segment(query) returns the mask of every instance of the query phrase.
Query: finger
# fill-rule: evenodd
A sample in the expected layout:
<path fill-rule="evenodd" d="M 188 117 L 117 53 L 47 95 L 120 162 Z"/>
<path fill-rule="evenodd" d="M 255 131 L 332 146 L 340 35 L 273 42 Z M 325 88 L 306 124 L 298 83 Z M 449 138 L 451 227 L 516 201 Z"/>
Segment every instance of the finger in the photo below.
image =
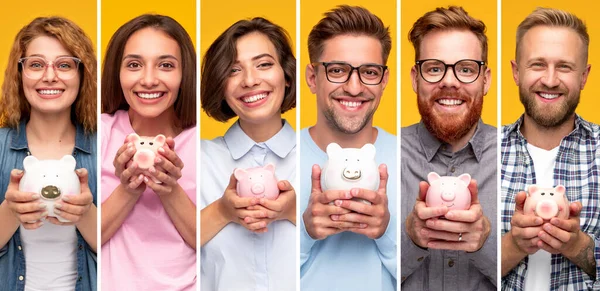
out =
<path fill-rule="evenodd" d="M 525 215 L 518 213 L 516 213 L 511 220 L 511 224 L 514 226 L 521 227 L 521 228 L 539 226 L 543 224 L 543 219 L 537 216 L 529 215 Z"/>
<path fill-rule="evenodd" d="M 230 197 L 230 201 L 234 208 L 246 208 L 253 205 L 257 205 L 259 203 L 259 199 L 251 197 L 240 197 L 236 195 L 233 195 Z"/>
<path fill-rule="evenodd" d="M 251 223 L 259 222 L 262 221 L 269 220 L 271 219 L 265 218 L 256 218 L 247 216 L 242 219 L 244 223 L 250 224 Z"/>
<path fill-rule="evenodd" d="M 9 190 L 14 190 L 18 191 L 19 187 L 20 180 L 22 179 L 24 172 L 23 170 L 16 169 L 12 169 L 10 173 L 10 179 L 9 184 L 7 188 L 7 192 Z"/>
<path fill-rule="evenodd" d="M 150 170 L 150 173 L 145 176 L 150 177 L 149 180 L 153 181 L 156 184 L 166 186 L 173 186 L 177 183 L 177 179 L 172 176 L 160 171 L 155 171 Z M 156 180 L 162 183 L 159 183 L 154 180 Z"/>
<path fill-rule="evenodd" d="M 260 198 L 259 201 L 260 205 L 261 205 L 270 210 L 279 212 L 283 210 L 284 207 L 287 203 L 286 199 L 288 198 L 283 195 L 281 195 L 275 200 L 273 200 L 264 198 Z"/>
<path fill-rule="evenodd" d="M 45 211 L 39 211 L 23 214 L 18 215 L 18 218 L 21 223 L 35 222 L 44 219 L 48 216 L 48 211 L 44 210 Z"/>
<path fill-rule="evenodd" d="M 267 226 L 267 222 L 265 221 L 261 221 L 257 222 L 248 224 L 243 224 L 246 229 L 253 231 L 268 227 Z"/>
<path fill-rule="evenodd" d="M 311 181 L 311 193 L 318 192 L 322 192 L 321 184 L 320 180 L 321 172 L 321 168 L 316 164 L 312 166 Z"/>
<path fill-rule="evenodd" d="M 66 220 L 68 221 L 66 222 L 70 222 L 74 223 L 79 221 L 81 217 L 81 215 L 74 214 L 64 211 L 62 211 L 58 209 L 54 209 L 54 213 L 60 217 Z"/>
<path fill-rule="evenodd" d="M 157 183 L 152 179 L 146 176 L 144 176 L 144 183 L 149 187 L 157 194 L 162 194 L 160 195 L 167 194 L 171 194 L 173 191 L 173 187 L 168 184 L 164 183 L 160 184 Z"/>
<path fill-rule="evenodd" d="M 352 197 L 366 200 L 372 203 L 373 204 L 381 204 L 383 199 L 383 197 L 377 192 L 366 189 L 358 188 L 352 188 L 350 191 Z"/>
<path fill-rule="evenodd" d="M 427 182 L 423 181 L 420 182 L 419 183 L 419 196 L 417 197 L 417 201 L 421 201 L 425 202 L 426 200 L 426 196 L 429 186 L 429 185 Z"/>
<path fill-rule="evenodd" d="M 330 215 L 330 218 L 334 221 L 342 221 L 351 222 L 364 223 L 370 225 L 374 225 L 375 223 L 374 219 L 373 217 L 357 213 L 352 213 L 351 211 L 351 213 L 339 215 L 335 214 L 334 215 Z"/>
<path fill-rule="evenodd" d="M 330 221 L 330 223 L 328 223 L 328 227 L 333 228 L 341 229 L 358 228 L 366 228 L 368 225 L 365 223 L 352 222 L 344 221 Z"/>
<path fill-rule="evenodd" d="M 87 169 L 83 168 L 80 168 L 75 171 L 77 175 L 79 178 L 80 183 L 80 187 L 81 193 L 86 192 L 91 192 L 89 186 L 88 182 L 89 176 Z M 78 194 L 80 193 L 75 193 Z"/>
<path fill-rule="evenodd" d="M 348 191 L 340 190 L 328 190 L 324 192 L 322 192 L 322 195 L 319 195 L 319 203 L 326 204 L 327 204 L 335 200 L 342 199 L 350 199 L 352 198 L 352 194 Z"/>
<path fill-rule="evenodd" d="M 237 180 L 234 175 L 235 174 L 231 174 L 229 183 L 226 189 L 232 190 L 236 191 L 237 189 Z"/>
<path fill-rule="evenodd" d="M 39 195 L 36 193 L 28 192 L 24 192 L 12 189 L 11 190 L 6 192 L 5 197 L 6 200 L 13 202 L 25 203 L 34 201 L 39 199 Z"/>
<path fill-rule="evenodd" d="M 369 205 L 362 202 L 351 200 L 335 200 L 334 204 L 339 207 L 341 207 L 349 210 L 368 215 L 374 215 L 374 211 L 376 206 L 372 205 Z"/>
<path fill-rule="evenodd" d="M 171 150 L 174 150 L 175 146 L 175 142 L 173 138 L 171 137 L 167 137 L 165 143 Z"/>
<path fill-rule="evenodd" d="M 560 241 L 564 243 L 566 243 L 570 240 L 571 236 L 569 231 L 566 231 L 549 223 L 545 223 L 542 228 L 547 233 Z"/>
<path fill-rule="evenodd" d="M 130 189 L 135 189 L 139 187 L 143 181 L 144 176 L 145 175 L 141 174 L 140 175 L 136 177 L 136 178 L 132 180 L 127 184 Z"/>
<path fill-rule="evenodd" d="M 556 238 L 544 231 L 541 231 L 538 235 L 538 236 L 542 242 L 555 249 L 561 249 L 563 245 L 563 243 Z M 538 243 L 538 247 L 543 247 L 543 245 L 541 245 L 539 241 Z"/>
<path fill-rule="evenodd" d="M 23 214 L 45 210 L 47 207 L 46 203 L 45 203 L 40 200 L 36 200 L 38 201 L 13 203 L 8 207 L 12 209 L 17 213 L 22 214 Z"/>
<path fill-rule="evenodd" d="M 27 223 L 29 222 L 22 223 L 22 225 L 25 229 L 32 230 L 37 229 L 43 225 L 44 223 L 44 221 L 39 220 L 31 223 Z"/>
<path fill-rule="evenodd" d="M 289 181 L 285 180 L 280 180 L 277 184 L 280 191 L 281 192 L 285 192 L 294 190 L 294 189 Z"/>
<path fill-rule="evenodd" d="M 528 239 L 537 238 L 538 234 L 542 229 L 541 227 L 532 227 L 522 228 L 516 227 L 512 229 L 513 233 L 513 234 L 516 238 L 524 240 Z"/>
<path fill-rule="evenodd" d="M 469 234 L 467 233 L 463 233 L 462 236 L 459 234 L 451 232 L 441 231 L 426 228 L 422 228 L 420 232 L 423 237 L 427 239 L 442 240 L 457 242 L 461 239 L 460 241 L 467 241 L 469 236 Z"/>
<path fill-rule="evenodd" d="M 576 202 L 570 203 L 569 207 L 570 213 L 570 217 L 579 217 L 582 209 L 582 205 L 581 202 L 577 201 Z"/>
<path fill-rule="evenodd" d="M 468 190 L 470 191 L 471 195 L 471 204 L 479 204 L 478 193 L 478 189 L 477 182 L 475 179 L 471 179 L 471 180 L 468 186 Z"/>
<path fill-rule="evenodd" d="M 47 221 L 53 224 L 61 226 L 67 225 L 71 225 L 75 223 L 69 222 L 63 222 L 59 220 L 55 217 L 47 217 L 46 220 Z"/>
<path fill-rule="evenodd" d="M 267 218 L 267 214 L 266 211 L 260 210 L 252 210 L 240 209 L 236 211 L 237 215 L 240 219 L 251 218 Z"/>
<path fill-rule="evenodd" d="M 117 156 L 116 157 L 113 163 L 115 167 L 115 169 L 120 169 L 120 170 L 124 169 L 124 165 L 130 160 L 131 160 L 134 155 L 136 151 L 135 147 L 133 146 L 129 146 L 124 152 Z"/>
<path fill-rule="evenodd" d="M 431 229 L 450 232 L 459 233 L 470 232 L 470 223 L 457 222 L 449 221 L 442 219 L 430 219 L 426 221 L 426 226 Z"/>
<path fill-rule="evenodd" d="M 129 167 L 123 171 L 122 171 L 120 175 L 121 183 L 126 185 L 130 180 L 131 182 L 131 178 L 134 174 L 138 168 L 138 164 L 135 162 L 133 162 L 130 167 Z"/>
<path fill-rule="evenodd" d="M 478 204 L 474 204 L 476 205 L 472 205 L 471 209 L 467 210 L 451 210 L 446 213 L 445 217 L 451 221 L 466 222 L 472 223 L 479 220 L 483 215 L 483 213 L 480 205 Z"/>
<path fill-rule="evenodd" d="M 160 157 L 156 157 L 155 162 L 155 167 L 150 167 L 149 171 L 154 174 L 156 172 L 167 173 L 171 176 L 172 176 L 177 180 L 182 177 L 181 168 L 180 168 L 176 166 L 170 161 L 166 159 L 161 159 Z M 159 169 L 163 169 L 162 171 Z"/>
<path fill-rule="evenodd" d="M 82 215 L 87 211 L 88 207 L 85 207 L 88 205 L 82 205 L 84 206 L 78 205 L 72 205 L 72 204 L 56 202 L 54 205 L 54 213 L 58 215 L 61 212 L 66 212 L 70 214 L 81 216 Z"/>
<path fill-rule="evenodd" d="M 378 170 L 379 170 L 380 178 L 379 186 L 378 191 L 380 193 L 386 193 L 388 178 L 389 177 L 388 172 L 387 165 L 385 164 L 380 164 Z"/>
<path fill-rule="evenodd" d="M 542 249 L 552 254 L 557 254 L 561 253 L 560 251 L 552 247 L 544 242 L 545 241 L 539 240 L 536 245 L 537 248 Z"/>
<path fill-rule="evenodd" d="M 427 243 L 427 247 L 433 249 L 453 250 L 468 251 L 470 246 L 465 242 L 461 241 L 462 242 L 452 242 L 440 240 L 435 240 L 437 241 L 431 241 Z"/>
<path fill-rule="evenodd" d="M 126 139 L 123 145 L 118 149 L 115 155 L 115 157 L 113 161 L 113 165 L 116 162 L 117 158 L 118 157 L 131 147 L 133 147 L 133 143 L 131 143 Z"/>
<path fill-rule="evenodd" d="M 182 168 L 184 167 L 184 163 L 174 151 L 170 149 L 166 149 L 162 147 L 161 146 L 158 150 L 159 154 L 166 158 L 169 161 L 178 168 Z M 158 160 L 161 157 L 157 157 Z"/>
<path fill-rule="evenodd" d="M 420 220 L 424 220 L 445 215 L 448 211 L 448 210 L 447 206 L 430 207 L 426 207 L 424 202 L 421 201 L 416 203 L 413 211 L 414 211 L 416 215 Z"/>
<path fill-rule="evenodd" d="M 520 212 L 522 213 L 524 209 L 525 199 L 526 201 L 527 196 L 526 192 L 522 191 L 521 191 L 517 193 L 515 200 L 515 212 Z"/>
<path fill-rule="evenodd" d="M 92 197 L 91 192 L 88 191 L 86 192 L 82 192 L 81 194 L 77 195 L 65 195 L 61 197 L 61 200 L 65 202 L 64 204 L 69 204 L 79 206 L 85 206 L 91 204 L 93 201 L 93 195 Z"/>

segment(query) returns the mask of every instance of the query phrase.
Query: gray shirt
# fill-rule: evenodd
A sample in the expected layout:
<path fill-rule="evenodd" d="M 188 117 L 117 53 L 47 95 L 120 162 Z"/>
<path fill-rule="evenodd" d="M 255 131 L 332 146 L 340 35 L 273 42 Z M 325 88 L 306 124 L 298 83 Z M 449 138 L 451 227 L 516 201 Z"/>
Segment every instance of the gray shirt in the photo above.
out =
<path fill-rule="evenodd" d="M 496 128 L 485 124 L 480 120 L 474 135 L 465 147 L 454 153 L 449 150 L 450 146 L 441 142 L 429 133 L 422 122 L 402 129 L 401 134 L 401 199 L 402 203 L 401 250 L 401 270 L 402 290 L 496 290 L 497 278 L 497 137 Z M 412 211 L 419 192 L 419 181 L 427 181 L 427 173 L 434 171 L 443 176 L 457 176 L 467 172 L 478 182 L 478 195 L 484 214 L 489 219 L 491 226 L 489 237 L 480 250 L 470 253 L 462 251 L 423 249 L 416 245 L 407 234 L 405 223 L 407 217 Z"/>

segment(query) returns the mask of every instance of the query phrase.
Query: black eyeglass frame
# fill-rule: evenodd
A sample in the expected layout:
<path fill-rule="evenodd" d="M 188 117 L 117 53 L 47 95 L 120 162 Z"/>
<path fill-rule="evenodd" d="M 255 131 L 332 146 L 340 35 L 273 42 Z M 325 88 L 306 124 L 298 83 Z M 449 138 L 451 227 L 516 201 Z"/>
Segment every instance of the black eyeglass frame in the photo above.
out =
<path fill-rule="evenodd" d="M 379 85 L 382 81 L 388 66 L 384 65 L 376 64 L 363 64 L 357 67 L 355 67 L 348 63 L 344 62 L 316 62 L 311 64 L 312 66 L 323 65 L 325 69 L 325 74 L 328 81 L 332 83 L 341 84 L 348 82 L 352 75 L 355 69 L 357 71 L 359 79 L 363 84 L 368 85 Z M 359 69 L 364 66 L 371 66 L 380 67 L 382 70 L 381 76 L 378 82 L 373 84 L 364 82 L 360 74 Z M 327 69 L 328 65 L 346 65 L 350 67 L 350 71 L 347 76 L 347 79 L 343 81 L 332 81 L 329 77 Z"/>
<path fill-rule="evenodd" d="M 453 64 L 447 64 L 442 61 L 438 59 L 422 59 L 424 60 L 419 60 L 415 62 L 415 63 L 419 70 L 419 74 L 423 80 L 429 83 L 437 83 L 443 80 L 450 66 L 454 75 L 456 79 L 460 82 L 464 84 L 469 84 L 474 82 L 478 79 L 481 74 L 481 68 L 487 64 L 483 61 L 471 59 L 462 59 L 458 61 Z M 469 82 L 465 82 L 460 79 L 456 73 L 455 69 L 455 65 L 464 61 L 470 61 L 474 62 L 478 64 L 478 69 L 477 76 L 473 80 Z M 445 66 L 443 75 L 441 77 L 438 81 L 432 82 L 426 79 L 423 75 L 422 64 L 428 61 L 437 61 L 441 63 Z"/>

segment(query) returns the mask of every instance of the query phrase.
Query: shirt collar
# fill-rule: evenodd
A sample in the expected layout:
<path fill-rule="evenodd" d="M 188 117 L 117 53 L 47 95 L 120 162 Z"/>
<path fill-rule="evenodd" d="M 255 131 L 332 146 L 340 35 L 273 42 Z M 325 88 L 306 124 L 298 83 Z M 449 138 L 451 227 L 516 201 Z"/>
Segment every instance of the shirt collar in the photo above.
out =
<path fill-rule="evenodd" d="M 231 154 L 233 159 L 238 160 L 249 152 L 255 144 L 264 144 L 275 154 L 281 158 L 285 158 L 295 147 L 296 133 L 286 120 L 283 120 L 284 124 L 280 131 L 268 140 L 263 143 L 257 143 L 254 141 L 242 130 L 238 119 L 228 130 L 224 136 L 224 139 Z"/>
<path fill-rule="evenodd" d="M 426 128 L 422 120 L 418 125 L 417 130 L 417 134 L 420 140 L 421 145 L 425 154 L 427 161 L 430 162 L 443 144 L 443 142 L 439 140 L 430 133 Z M 473 150 L 475 157 L 478 161 L 480 160 L 487 137 L 486 138 L 485 134 L 482 129 L 483 121 L 480 119 L 477 124 L 476 130 L 474 134 L 468 142 L 467 146 L 470 144 Z"/>
<path fill-rule="evenodd" d="M 16 129 L 12 131 L 12 136 L 11 149 L 16 150 L 26 150 L 28 147 L 26 132 L 26 126 L 27 120 L 22 119 Z M 76 125 L 75 148 L 86 153 L 91 154 L 91 146 L 92 139 L 85 138 L 85 133 L 82 125 L 78 123 Z"/>
<path fill-rule="evenodd" d="M 576 134 L 580 134 L 584 136 L 588 135 L 593 135 L 593 128 L 592 124 L 585 120 L 580 116 L 576 113 L 575 120 L 575 124 L 574 131 L 570 132 L 568 136 Z M 506 126 L 505 133 L 506 131 L 507 135 L 512 133 L 517 135 L 520 138 L 525 139 L 520 130 L 520 126 L 521 127 L 524 120 L 524 114 L 522 114 L 517 121 L 512 124 Z"/>

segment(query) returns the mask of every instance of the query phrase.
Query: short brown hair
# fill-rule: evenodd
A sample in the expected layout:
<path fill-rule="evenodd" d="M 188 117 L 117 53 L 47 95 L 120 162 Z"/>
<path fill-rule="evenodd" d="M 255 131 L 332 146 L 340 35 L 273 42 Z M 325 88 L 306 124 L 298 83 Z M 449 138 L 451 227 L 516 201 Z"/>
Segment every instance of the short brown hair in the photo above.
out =
<path fill-rule="evenodd" d="M 409 41 L 413 44 L 415 51 L 415 61 L 420 60 L 420 48 L 423 38 L 429 33 L 434 31 L 455 30 L 464 30 L 472 32 L 477 37 L 481 44 L 482 52 L 482 61 L 487 63 L 488 53 L 488 49 L 487 36 L 485 35 L 486 27 L 483 22 L 470 16 L 462 7 L 454 6 L 450 6 L 447 8 L 440 7 L 426 13 L 415 22 L 409 33 Z"/>
<path fill-rule="evenodd" d="M 71 107 L 71 119 L 73 123 L 81 124 L 87 133 L 96 131 L 97 117 L 96 109 L 97 105 L 96 58 L 92 42 L 82 29 L 70 20 L 60 17 L 39 17 L 21 29 L 15 38 L 9 58 L 2 90 L 2 96 L 0 102 L 0 120 L 3 124 L 13 128 L 17 128 L 21 119 L 29 118 L 31 108 L 25 97 L 22 85 L 22 77 L 19 59 L 24 57 L 30 43 L 39 36 L 47 36 L 55 38 L 74 56 L 82 60 L 79 68 L 80 82 L 78 95 Z"/>
<path fill-rule="evenodd" d="M 515 53 L 517 62 L 519 58 L 519 49 L 521 45 L 521 42 L 526 32 L 536 26 L 544 26 L 561 27 L 573 29 L 581 38 L 585 46 L 584 50 L 586 59 L 587 62 L 589 43 L 589 37 L 585 23 L 579 18 L 573 14 L 562 10 L 549 8 L 540 8 L 538 7 L 521 22 L 517 28 L 516 45 L 516 49 Z"/>
<path fill-rule="evenodd" d="M 118 110 L 128 110 L 129 106 L 124 96 L 120 81 L 120 70 L 125 46 L 130 36 L 139 30 L 146 28 L 151 28 L 159 30 L 165 33 L 177 42 L 180 48 L 182 57 L 182 78 L 177 98 L 173 107 L 183 129 L 196 125 L 196 56 L 194 47 L 191 38 L 185 30 L 177 21 L 170 17 L 161 15 L 151 14 L 144 14 L 133 19 L 121 26 L 110 39 L 103 64 L 101 93 L 102 99 L 102 113 L 114 114 Z"/>
<path fill-rule="evenodd" d="M 283 70 L 286 83 L 284 98 L 281 108 L 281 114 L 296 106 L 296 60 L 294 56 L 289 35 L 283 28 L 261 17 L 257 17 L 250 20 L 240 20 L 231 26 L 214 41 L 205 53 L 202 64 L 201 91 L 201 107 L 211 117 L 218 121 L 225 122 L 236 115 L 226 102 L 224 94 L 226 84 L 231 68 L 235 62 L 237 57 L 236 43 L 239 38 L 253 32 L 257 32 L 267 36 L 274 46 L 277 53 L 277 57 Z"/>
<path fill-rule="evenodd" d="M 382 50 L 382 58 L 385 65 L 391 50 L 392 44 L 389 32 L 389 26 L 385 27 L 381 19 L 366 9 L 358 6 L 340 5 L 334 9 L 325 13 L 325 17 L 320 20 L 312 29 L 308 37 L 308 48 L 310 61 L 313 63 L 321 61 L 319 59 L 324 49 L 324 43 L 328 40 L 341 35 L 363 35 L 376 38 L 380 42 Z"/>

